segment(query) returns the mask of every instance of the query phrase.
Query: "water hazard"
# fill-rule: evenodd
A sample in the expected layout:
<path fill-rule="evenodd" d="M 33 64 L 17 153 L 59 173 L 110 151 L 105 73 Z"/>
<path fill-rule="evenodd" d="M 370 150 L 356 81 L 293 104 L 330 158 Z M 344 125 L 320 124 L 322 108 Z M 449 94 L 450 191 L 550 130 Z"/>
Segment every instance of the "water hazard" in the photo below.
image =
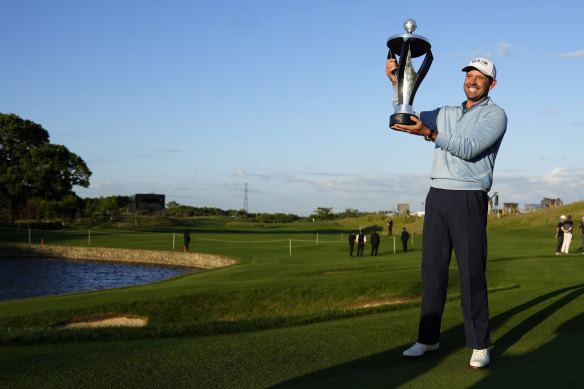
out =
<path fill-rule="evenodd" d="M 6 300 L 89 291 L 141 284 L 162 280 L 174 276 L 195 271 L 194 269 L 189 268 L 105 262 L 85 261 L 76 261 L 56 259 L 7 258 L 0 258 L 0 300 Z"/>

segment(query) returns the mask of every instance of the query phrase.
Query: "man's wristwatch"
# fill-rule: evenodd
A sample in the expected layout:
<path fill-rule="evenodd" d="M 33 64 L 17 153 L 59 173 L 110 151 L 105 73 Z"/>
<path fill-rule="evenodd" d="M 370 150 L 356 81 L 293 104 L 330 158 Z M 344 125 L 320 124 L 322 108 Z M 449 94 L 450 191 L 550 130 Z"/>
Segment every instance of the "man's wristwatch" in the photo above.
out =
<path fill-rule="evenodd" d="M 426 136 L 423 138 L 427 141 L 432 142 L 433 140 L 432 138 L 434 134 L 436 131 L 434 129 L 430 129 L 430 133 Z"/>

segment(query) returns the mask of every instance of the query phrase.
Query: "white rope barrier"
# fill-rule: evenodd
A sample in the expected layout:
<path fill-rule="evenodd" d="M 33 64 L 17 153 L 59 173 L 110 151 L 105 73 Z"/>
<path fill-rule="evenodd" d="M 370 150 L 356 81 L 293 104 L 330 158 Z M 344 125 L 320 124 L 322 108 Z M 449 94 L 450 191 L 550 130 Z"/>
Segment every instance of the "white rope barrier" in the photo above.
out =
<path fill-rule="evenodd" d="M 209 238 L 200 237 L 194 232 L 190 240 L 227 243 L 250 244 L 264 244 L 288 242 L 289 250 L 289 255 L 292 256 L 292 242 L 314 244 L 326 243 L 339 244 L 349 244 L 343 240 L 344 234 L 340 234 L 341 240 L 324 240 L 320 239 L 320 234 L 316 232 L 316 240 L 304 239 L 296 239 L 290 238 L 286 239 L 266 240 L 236 240 Z M 130 233 L 117 233 L 93 231 L 90 228 L 87 232 L 87 245 L 91 246 L 93 237 L 99 236 L 101 238 L 109 236 L 112 237 L 126 237 L 130 236 L 134 237 L 155 236 L 165 237 L 171 235 L 173 252 L 175 249 L 177 232 L 167 233 L 144 233 L 140 232 Z M 36 233 L 61 234 L 59 233 L 74 235 L 84 235 L 85 233 L 81 231 L 67 231 L 62 230 L 58 231 L 52 230 L 36 230 L 28 228 L 28 240 L 31 244 L 31 240 L 32 230 Z M 393 244 L 393 253 L 396 254 L 396 236 L 392 236 Z M 410 245 L 414 247 L 414 238 L 412 232 Z"/>

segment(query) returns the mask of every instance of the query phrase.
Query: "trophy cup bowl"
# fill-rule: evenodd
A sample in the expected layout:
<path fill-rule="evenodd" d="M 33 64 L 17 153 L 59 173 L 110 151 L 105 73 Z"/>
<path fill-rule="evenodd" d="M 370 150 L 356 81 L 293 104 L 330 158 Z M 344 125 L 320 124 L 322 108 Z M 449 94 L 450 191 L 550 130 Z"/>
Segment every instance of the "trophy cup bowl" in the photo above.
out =
<path fill-rule="evenodd" d="M 415 20 L 411 19 L 407 19 L 403 26 L 407 33 L 391 36 L 387 41 L 388 52 L 387 59 L 399 57 L 398 68 L 395 72 L 396 73 L 398 93 L 398 104 L 396 108 L 395 113 L 390 116 L 390 127 L 395 124 L 401 124 L 412 125 L 416 123 L 410 119 L 411 114 L 415 116 L 412 106 L 415 95 L 422 81 L 426 75 L 430 67 L 433 60 L 430 43 L 427 38 L 413 34 L 417 27 Z M 422 57 L 425 54 L 422 64 L 416 73 L 414 67 L 412 58 Z"/>

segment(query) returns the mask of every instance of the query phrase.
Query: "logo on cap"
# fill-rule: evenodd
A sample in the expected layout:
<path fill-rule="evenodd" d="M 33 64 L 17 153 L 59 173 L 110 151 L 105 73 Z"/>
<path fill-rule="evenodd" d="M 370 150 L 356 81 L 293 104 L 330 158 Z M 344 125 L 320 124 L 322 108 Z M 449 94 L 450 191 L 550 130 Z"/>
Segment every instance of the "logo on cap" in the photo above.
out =
<path fill-rule="evenodd" d="M 484 66 L 488 66 L 489 64 L 489 62 L 481 58 L 478 58 L 471 61 L 471 64 L 478 63 L 483 65 Z"/>

